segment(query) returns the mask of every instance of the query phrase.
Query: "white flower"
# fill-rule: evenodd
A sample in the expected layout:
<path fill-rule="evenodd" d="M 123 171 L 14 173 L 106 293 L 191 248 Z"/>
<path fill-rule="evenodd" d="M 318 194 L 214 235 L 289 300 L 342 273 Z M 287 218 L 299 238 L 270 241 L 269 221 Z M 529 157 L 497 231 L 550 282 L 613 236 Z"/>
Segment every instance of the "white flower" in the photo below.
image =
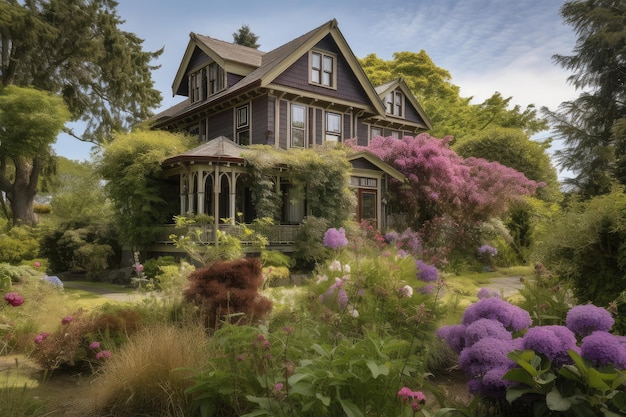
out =
<path fill-rule="evenodd" d="M 359 316 L 359 311 L 355 309 L 353 307 L 349 313 L 353 318 L 358 318 Z"/>
<path fill-rule="evenodd" d="M 349 264 L 345 264 L 343 267 L 343 271 L 346 273 L 350 273 L 351 272 L 351 268 Z"/>
<path fill-rule="evenodd" d="M 324 275 L 318 275 L 317 278 L 316 284 L 318 284 L 318 285 L 328 280 L 328 276 Z"/>
<path fill-rule="evenodd" d="M 413 289 L 411 286 L 407 285 L 405 285 L 405 286 L 399 289 L 400 296 L 409 298 L 412 297 L 413 293 Z"/>
<path fill-rule="evenodd" d="M 338 260 L 334 260 L 329 266 L 328 269 L 331 271 L 340 271 L 341 269 L 341 264 Z"/>

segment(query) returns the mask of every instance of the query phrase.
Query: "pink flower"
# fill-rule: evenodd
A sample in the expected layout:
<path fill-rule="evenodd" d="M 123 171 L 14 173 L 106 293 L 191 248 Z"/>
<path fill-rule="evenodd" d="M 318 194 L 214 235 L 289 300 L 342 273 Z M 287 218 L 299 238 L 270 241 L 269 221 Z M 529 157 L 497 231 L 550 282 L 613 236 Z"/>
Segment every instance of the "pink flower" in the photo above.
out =
<path fill-rule="evenodd" d="M 422 392 L 418 391 L 413 391 L 407 387 L 403 387 L 398 391 L 397 396 L 401 399 L 404 404 L 410 399 L 412 400 L 412 406 L 415 411 L 415 407 L 417 404 L 417 402 L 422 403 L 425 401 L 425 397 Z"/>
<path fill-rule="evenodd" d="M 64 325 L 68 325 L 73 321 L 73 317 L 70 315 L 71 316 L 67 316 L 62 319 L 62 324 Z"/>
<path fill-rule="evenodd" d="M 89 348 L 93 350 L 101 348 L 100 347 L 100 343 L 97 341 L 92 342 L 89 346 Z"/>
<path fill-rule="evenodd" d="M 275 384 L 275 390 L 277 391 L 281 391 L 283 388 L 283 384 L 279 382 Z"/>
<path fill-rule="evenodd" d="M 35 261 L 33 265 L 34 265 L 35 268 L 39 268 L 41 266 L 40 262 L 36 261 Z"/>
<path fill-rule="evenodd" d="M 135 268 L 137 272 L 142 272 L 144 270 L 144 266 L 141 264 L 137 264 L 136 263 Z"/>
<path fill-rule="evenodd" d="M 96 355 L 96 359 L 99 360 L 103 359 L 104 358 L 108 358 L 111 356 L 111 352 L 107 350 L 103 350 L 105 351 L 98 352 Z"/>
<path fill-rule="evenodd" d="M 10 304 L 14 307 L 17 307 L 24 303 L 24 298 L 20 296 L 17 292 L 9 292 L 4 295 L 4 300 Z"/>
<path fill-rule="evenodd" d="M 36 336 L 34 340 L 35 344 L 39 344 L 43 342 L 49 335 L 49 333 L 45 332 L 43 332 Z"/>

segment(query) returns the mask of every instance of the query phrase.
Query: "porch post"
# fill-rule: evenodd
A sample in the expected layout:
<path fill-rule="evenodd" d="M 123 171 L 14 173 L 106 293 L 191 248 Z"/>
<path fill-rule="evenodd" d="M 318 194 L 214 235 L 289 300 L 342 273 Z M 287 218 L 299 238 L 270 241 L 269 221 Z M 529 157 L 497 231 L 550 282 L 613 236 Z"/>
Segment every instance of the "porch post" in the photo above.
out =
<path fill-rule="evenodd" d="M 193 200 L 195 188 L 195 184 L 193 180 L 193 173 L 191 172 L 190 171 L 189 176 L 187 194 L 187 211 L 191 213 L 193 206 L 194 208 Z"/>
<path fill-rule="evenodd" d="M 231 171 L 230 185 L 229 190 L 230 194 L 229 195 L 229 214 L 230 222 L 233 226 L 235 224 L 236 216 L 236 190 L 237 176 L 235 172 Z"/>
<path fill-rule="evenodd" d="M 214 216 L 213 233 L 214 239 L 214 243 L 217 247 L 218 243 L 218 238 L 217 240 L 219 225 L 219 198 L 221 190 L 221 180 L 219 170 L 219 166 L 220 165 L 216 164 L 214 170 L 214 179 L 213 177 L 214 184 L 213 188 L 214 192 L 214 212 L 213 210 Z"/>
<path fill-rule="evenodd" d="M 204 195 L 205 187 L 204 189 L 205 180 L 205 176 L 206 172 L 204 170 L 200 170 L 198 173 L 197 185 L 196 186 L 198 191 L 197 194 L 197 214 L 204 213 Z"/>
<path fill-rule="evenodd" d="M 181 173 L 179 177 L 179 185 L 180 195 L 179 193 L 180 205 L 179 214 L 181 215 L 185 215 L 186 213 L 185 204 L 186 206 L 186 199 L 187 189 L 186 180 L 187 176 L 185 173 Z"/>

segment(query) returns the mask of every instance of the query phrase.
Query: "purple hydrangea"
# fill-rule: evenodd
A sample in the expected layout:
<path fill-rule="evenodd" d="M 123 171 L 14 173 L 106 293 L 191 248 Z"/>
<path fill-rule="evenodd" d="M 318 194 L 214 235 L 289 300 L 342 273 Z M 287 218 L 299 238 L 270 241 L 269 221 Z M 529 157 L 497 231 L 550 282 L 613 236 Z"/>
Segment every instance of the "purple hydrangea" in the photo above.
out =
<path fill-rule="evenodd" d="M 338 229 L 334 228 L 330 228 L 324 233 L 323 244 L 327 247 L 333 249 L 339 249 L 344 247 L 347 245 L 348 241 L 346 237 L 344 228 L 340 228 Z"/>
<path fill-rule="evenodd" d="M 498 292 L 492 289 L 486 287 L 482 287 L 478 292 L 477 296 L 478 296 L 479 301 L 480 300 L 487 298 L 496 297 L 501 298 L 501 294 Z"/>
<path fill-rule="evenodd" d="M 389 232 L 385 233 L 385 240 L 389 243 L 393 243 L 397 240 L 399 236 L 398 232 L 394 231 L 387 231 Z"/>
<path fill-rule="evenodd" d="M 532 323 L 529 312 L 517 306 L 515 306 L 499 298 L 492 297 L 483 299 L 469 306 L 465 311 L 462 320 L 462 324 L 468 325 L 473 322 L 483 318 L 496 320 L 503 324 L 506 329 L 510 331 L 518 331 L 529 328 Z"/>
<path fill-rule="evenodd" d="M 453 351 L 458 354 L 465 348 L 465 334 L 466 326 L 461 324 L 451 325 L 442 327 L 436 330 L 436 336 L 445 341 L 449 348 Z"/>
<path fill-rule="evenodd" d="M 470 346 L 478 342 L 479 340 L 490 337 L 503 340 L 511 340 L 513 335 L 506 329 L 502 323 L 496 320 L 483 318 L 478 320 L 477 320 L 466 326 L 465 333 L 465 340 L 466 346 Z"/>
<path fill-rule="evenodd" d="M 490 246 L 485 244 L 486 245 L 483 245 L 478 248 L 478 252 L 480 255 L 484 255 L 493 257 L 493 256 L 497 255 L 498 252 L 496 248 Z"/>
<path fill-rule="evenodd" d="M 473 379 L 468 382 L 467 387 L 470 393 L 492 399 L 505 398 L 507 388 L 513 384 L 513 381 L 507 380 L 502 377 L 511 369 L 507 367 L 500 367 L 498 368 L 490 369 L 480 378 Z"/>
<path fill-rule="evenodd" d="M 614 323 L 614 319 L 609 311 L 601 307 L 598 307 L 592 304 L 588 304 L 586 305 L 577 305 L 569 310 L 566 317 L 566 326 L 572 331 L 581 337 L 585 337 L 595 331 L 608 332 L 612 327 Z"/>
<path fill-rule="evenodd" d="M 439 276 L 438 270 L 435 266 L 429 265 L 418 259 L 416 262 L 417 271 L 417 275 L 420 280 L 427 282 L 433 282 L 438 280 Z"/>
<path fill-rule="evenodd" d="M 605 331 L 596 331 L 582 339 L 580 350 L 581 356 L 596 366 L 612 364 L 619 369 L 626 369 L 626 344 L 622 342 L 621 338 Z"/>
<path fill-rule="evenodd" d="M 572 350 L 578 352 L 577 341 L 575 334 L 565 326 L 555 325 L 548 325 L 546 326 L 539 326 L 530 328 L 523 336 L 523 348 L 532 350 L 543 355 L 555 364 L 559 366 L 573 363 L 567 351 Z"/>
<path fill-rule="evenodd" d="M 508 357 L 509 353 L 517 349 L 519 344 L 512 341 L 514 340 L 502 340 L 491 337 L 487 337 L 478 341 L 472 345 L 464 348 L 459 355 L 458 361 L 460 369 L 470 378 L 477 378 L 481 377 L 490 370 L 500 368 L 511 369 L 516 366 L 516 363 Z"/>

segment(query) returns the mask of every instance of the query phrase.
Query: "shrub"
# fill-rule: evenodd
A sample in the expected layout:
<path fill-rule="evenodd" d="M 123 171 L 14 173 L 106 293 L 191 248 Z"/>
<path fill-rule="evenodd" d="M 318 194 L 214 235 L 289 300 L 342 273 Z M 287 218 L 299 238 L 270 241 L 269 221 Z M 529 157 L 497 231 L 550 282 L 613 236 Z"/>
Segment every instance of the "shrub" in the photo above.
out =
<path fill-rule="evenodd" d="M 301 226 L 296 237 L 295 251 L 293 255 L 296 261 L 296 267 L 303 270 L 313 270 L 316 264 L 322 262 L 330 257 L 330 250 L 323 245 L 323 237 L 329 225 L 328 219 L 312 216 L 308 216 L 304 221 Z"/>
<path fill-rule="evenodd" d="M 152 279 L 163 272 L 160 267 L 166 266 L 170 266 L 178 264 L 173 256 L 161 256 L 155 259 L 154 258 L 146 260 L 143 264 L 143 271 L 148 279 Z"/>
<path fill-rule="evenodd" d="M 184 293 L 185 300 L 200 307 L 205 317 L 205 326 L 213 328 L 218 326 L 220 321 L 224 320 L 238 322 L 255 322 L 262 319 L 271 310 L 272 304 L 270 300 L 260 295 L 258 291 L 263 281 L 260 262 L 257 258 L 251 258 L 232 261 L 215 262 L 210 267 L 199 269 L 189 275 L 190 286 Z"/>
<path fill-rule="evenodd" d="M 39 252 L 38 230 L 27 226 L 12 227 L 8 232 L 0 234 L 0 262 L 4 262 L 12 264 L 18 264 L 24 259 L 32 259 L 36 258 Z"/>

